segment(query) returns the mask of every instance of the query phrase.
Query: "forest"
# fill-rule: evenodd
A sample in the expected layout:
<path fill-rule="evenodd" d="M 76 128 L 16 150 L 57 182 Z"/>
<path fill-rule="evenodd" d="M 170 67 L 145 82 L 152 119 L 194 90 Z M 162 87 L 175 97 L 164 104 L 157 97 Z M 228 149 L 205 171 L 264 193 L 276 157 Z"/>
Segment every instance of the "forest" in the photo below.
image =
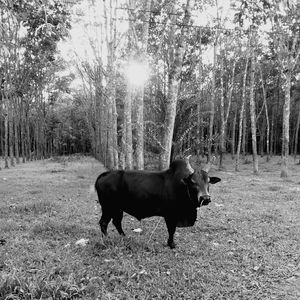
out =
<path fill-rule="evenodd" d="M 190 154 L 209 160 L 213 154 L 217 156 L 220 171 L 223 167 L 223 156 L 230 153 L 237 172 L 248 153 L 252 156 L 254 173 L 259 173 L 258 156 L 265 156 L 268 162 L 274 155 L 282 155 L 281 177 L 288 176 L 288 157 L 292 154 L 296 158 L 300 151 L 299 133 L 300 113 L 299 57 L 300 51 L 300 3 L 296 1 L 263 0 L 259 1 L 193 1 L 107 0 L 103 1 L 39 0 L 1 0 L 0 63 L 1 88 L 0 103 L 0 168 L 9 168 L 21 162 L 77 153 L 91 154 L 110 169 L 122 168 L 131 169 L 157 168 L 163 169 L 168 167 L 170 160 Z"/>

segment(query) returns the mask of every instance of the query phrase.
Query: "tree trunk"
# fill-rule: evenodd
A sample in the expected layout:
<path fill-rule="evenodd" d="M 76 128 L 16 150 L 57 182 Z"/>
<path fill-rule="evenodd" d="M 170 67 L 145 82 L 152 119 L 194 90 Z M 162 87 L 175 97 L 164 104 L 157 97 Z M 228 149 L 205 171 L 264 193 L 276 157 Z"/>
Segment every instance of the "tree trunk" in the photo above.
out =
<path fill-rule="evenodd" d="M 246 144 L 248 141 L 247 123 L 247 105 L 245 102 L 245 105 L 243 117 L 243 126 L 242 145 L 242 157 L 245 162 L 246 156 Z M 245 100 L 246 102 L 246 99 Z"/>
<path fill-rule="evenodd" d="M 4 131 L 5 131 L 4 128 L 4 123 L 1 118 L 0 127 L 0 142 L 1 152 L 1 156 L 4 160 L 4 138 L 5 140 Z M 3 111 L 0 105 L 0 112 L 1 116 L 4 116 Z M 3 119 L 5 119 L 4 117 Z"/>
<path fill-rule="evenodd" d="M 106 91 L 108 107 L 108 127 L 107 138 L 108 136 L 107 145 L 107 167 L 110 169 L 114 169 L 118 167 L 118 156 L 117 133 L 117 124 L 116 95 L 116 77 L 115 62 L 116 40 L 116 9 L 117 1 L 115 1 L 115 7 L 112 7 L 112 1 L 110 2 L 109 9 L 107 7 L 106 0 L 104 0 L 104 10 L 106 38 L 107 54 L 107 82 Z M 108 17 L 107 11 L 109 11 L 109 15 Z"/>
<path fill-rule="evenodd" d="M 9 149 L 8 142 L 8 111 L 7 102 L 5 106 L 5 108 L 6 108 L 4 112 L 4 156 L 5 168 L 9 168 L 8 159 L 8 147 Z"/>
<path fill-rule="evenodd" d="M 101 134 L 101 115 L 100 109 L 102 93 L 101 88 L 101 76 L 95 83 L 95 110 L 94 114 L 95 118 L 94 117 L 95 123 L 95 155 L 96 159 L 101 160 Z M 98 76 L 97 77 L 100 75 L 98 74 L 97 73 Z"/>
<path fill-rule="evenodd" d="M 239 159 L 241 148 L 242 139 L 243 127 L 243 123 L 245 106 L 246 92 L 246 86 L 247 72 L 249 60 L 248 53 L 248 48 L 247 50 L 246 61 L 244 73 L 243 78 L 242 100 L 242 101 L 239 118 L 239 131 L 237 148 L 236 157 L 236 161 L 235 170 L 238 171 L 240 170 L 240 157 Z"/>
<path fill-rule="evenodd" d="M 221 87 L 220 104 L 221 121 L 220 132 L 220 153 L 219 170 L 222 170 L 223 168 L 223 156 L 225 153 L 225 117 L 224 98 L 224 81 L 223 77 L 224 73 L 224 62 L 223 53 L 221 53 L 221 57 L 220 66 L 221 69 L 220 74 L 220 83 Z"/>
<path fill-rule="evenodd" d="M 291 72 L 292 71 L 288 70 L 285 75 L 285 85 L 284 89 L 285 91 L 285 95 L 283 111 L 283 131 L 282 135 L 283 147 L 283 156 L 282 158 L 281 177 L 284 178 L 288 177 L 288 166 L 289 144 L 289 130 L 290 108 L 290 100 L 291 78 Z"/>
<path fill-rule="evenodd" d="M 276 149 L 275 147 L 274 146 L 274 134 L 275 128 L 274 123 L 275 113 L 275 109 L 273 105 L 272 109 L 271 120 L 271 126 L 270 143 L 270 156 L 273 157 L 271 156 L 275 153 Z M 274 147 L 275 148 L 275 152 L 274 149 Z"/>
<path fill-rule="evenodd" d="M 199 29 L 199 38 L 200 42 L 199 47 L 199 80 L 198 78 L 199 91 L 197 105 L 197 160 L 200 161 L 200 155 L 203 155 L 203 147 L 204 149 L 203 140 L 203 117 L 201 113 L 201 104 L 203 91 L 202 88 L 203 75 L 202 54 L 202 44 L 201 46 L 202 33 L 201 26 Z"/>
<path fill-rule="evenodd" d="M 16 163 L 19 164 L 20 164 L 20 160 L 19 145 L 19 135 L 20 119 L 18 113 L 18 98 L 16 98 L 15 101 L 15 107 L 14 130 L 15 134 L 14 137 L 15 151 Z"/>
<path fill-rule="evenodd" d="M 2 105 L 0 105 L 0 162 L 2 157 L 3 159 L 4 157 L 4 139 L 3 132 L 4 134 L 4 129 L 2 125 L 3 124 L 1 116 L 4 116 L 2 108 Z M 0 171 L 1 169 L 1 164 L 0 166 Z M 1 92 L 0 94 L 1 96 Z"/>
<path fill-rule="evenodd" d="M 187 0 L 187 2 L 183 21 L 182 22 L 181 33 L 178 39 L 178 45 L 176 45 L 174 60 L 171 66 L 169 75 L 168 90 L 165 106 L 166 110 L 164 124 L 164 130 L 162 143 L 161 166 L 164 169 L 168 168 L 169 166 L 171 151 L 173 134 L 174 130 L 174 126 L 176 114 L 177 99 L 179 88 L 180 78 L 181 68 L 182 70 L 183 56 L 185 51 L 186 45 L 186 38 L 190 28 L 188 24 L 190 20 L 190 6 L 191 8 L 190 0 Z"/>
<path fill-rule="evenodd" d="M 225 113 L 224 92 L 224 82 L 223 78 L 224 72 L 224 66 L 223 64 L 224 56 L 222 53 L 221 60 L 221 99 L 220 97 L 221 102 L 220 106 L 221 118 L 220 142 L 221 153 L 220 154 L 220 162 L 219 169 L 223 169 L 223 155 L 225 154 L 226 150 L 225 140 L 226 136 L 227 126 L 228 119 L 231 106 L 232 99 L 232 95 L 234 84 L 235 68 L 236 64 L 236 60 L 235 59 L 232 67 L 232 71 L 231 78 L 229 85 L 227 97 L 228 102 L 227 105 L 226 113 Z"/>
<path fill-rule="evenodd" d="M 209 129 L 208 148 L 208 152 L 207 161 L 211 160 L 212 153 L 213 135 L 214 121 L 215 111 L 216 91 L 216 75 L 217 55 L 217 54 L 218 32 L 216 35 L 213 48 L 213 64 L 212 83 L 212 91 L 210 105 L 210 110 Z"/>
<path fill-rule="evenodd" d="M 298 149 L 298 145 L 299 135 L 300 119 L 300 103 L 299 101 L 298 108 L 298 115 L 297 120 L 295 133 L 294 146 L 294 154 L 295 160 L 297 155 Z"/>
<path fill-rule="evenodd" d="M 235 150 L 236 146 L 235 141 L 236 143 L 236 130 L 237 114 L 237 105 L 236 103 L 236 107 L 233 120 L 232 131 L 232 143 L 231 141 L 232 147 L 231 151 L 232 153 L 232 160 L 234 160 Z"/>
<path fill-rule="evenodd" d="M 26 161 L 26 153 L 25 148 L 26 150 L 25 143 L 25 128 L 24 115 L 24 111 L 23 102 L 21 98 L 20 105 L 20 126 L 21 144 L 21 148 L 22 162 L 25 163 Z"/>
<path fill-rule="evenodd" d="M 125 141 L 124 145 L 125 161 L 125 168 L 128 169 L 132 169 L 133 167 L 133 157 L 132 136 L 132 115 L 131 117 L 132 109 L 132 94 L 131 89 L 128 85 L 128 88 L 125 100 L 124 107 L 124 125 L 123 125 L 125 137 L 124 141 Z"/>
<path fill-rule="evenodd" d="M 26 155 L 27 161 L 31 161 L 32 160 L 31 151 L 31 144 L 30 133 L 29 118 L 28 113 L 25 113 L 25 124 L 26 128 L 25 126 L 26 132 Z"/>
<path fill-rule="evenodd" d="M 139 171 L 144 169 L 144 88 L 139 88 L 138 91 L 136 99 L 137 108 L 136 129 L 136 167 Z"/>
<path fill-rule="evenodd" d="M 266 124 L 266 120 L 267 119 L 263 118 L 262 123 L 260 128 L 260 132 L 259 147 L 259 155 L 262 157 L 264 157 L 265 152 L 264 150 L 265 140 Z"/>
<path fill-rule="evenodd" d="M 15 166 L 14 153 L 14 139 L 13 124 L 14 120 L 13 119 L 13 108 L 11 103 L 10 102 L 8 113 L 8 117 L 9 135 L 9 150 L 10 162 L 11 166 Z M 11 99 L 8 100 L 11 102 Z"/>
<path fill-rule="evenodd" d="M 144 169 L 144 85 L 138 90 L 137 99 L 137 129 L 136 127 L 137 133 L 136 137 L 137 141 L 136 150 L 136 155 L 137 169 L 141 170 Z M 150 13 L 151 7 L 151 0 L 144 0 L 143 6 L 144 12 L 144 16 L 142 32 L 142 61 L 146 61 L 147 50 L 148 46 L 149 26 Z"/>
<path fill-rule="evenodd" d="M 262 66 L 260 64 L 261 85 L 262 83 L 263 98 L 265 110 L 266 122 L 267 129 L 266 136 L 266 145 L 267 159 L 267 163 L 270 159 L 270 125 L 268 109 L 266 93 L 265 87 L 264 83 L 263 78 Z"/>
<path fill-rule="evenodd" d="M 256 130 L 257 132 L 256 125 L 256 119 L 255 104 L 254 95 L 255 75 L 255 55 L 253 47 L 252 49 L 252 57 L 251 61 L 250 78 L 250 99 L 249 97 L 250 105 L 250 112 L 251 126 L 252 142 L 252 146 L 253 166 L 253 172 L 256 176 L 258 173 L 258 164 L 257 147 Z"/>

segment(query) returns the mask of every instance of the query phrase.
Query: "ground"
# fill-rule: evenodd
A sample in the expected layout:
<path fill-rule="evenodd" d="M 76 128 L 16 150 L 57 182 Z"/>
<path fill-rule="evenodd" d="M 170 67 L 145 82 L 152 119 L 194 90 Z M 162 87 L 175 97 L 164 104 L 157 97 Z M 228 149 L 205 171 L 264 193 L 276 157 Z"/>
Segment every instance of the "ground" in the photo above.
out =
<path fill-rule="evenodd" d="M 111 224 L 108 229 L 109 237 L 102 239 L 98 223 L 101 211 L 92 188 L 96 178 L 105 168 L 93 158 L 73 156 L 26 163 L 0 172 L 0 299 L 188 299 L 274 299 L 293 300 L 300 299 L 300 167 L 290 158 L 290 175 L 288 179 L 280 179 L 280 157 L 273 157 L 270 163 L 266 163 L 265 158 L 260 158 L 260 175 L 252 175 L 252 164 L 241 164 L 241 172 L 236 173 L 230 158 L 226 158 L 224 171 L 218 171 L 214 166 L 211 173 L 222 178 L 221 182 L 211 187 L 212 203 L 198 211 L 198 221 L 194 227 L 179 228 L 175 237 L 177 248 L 173 251 L 166 246 L 167 231 L 163 220 L 157 217 L 139 222 L 126 214 L 123 221 L 124 230 L 128 236 L 121 238 Z M 132 231 L 141 227 L 142 232 Z M 84 238 L 81 244 L 75 243 Z"/>

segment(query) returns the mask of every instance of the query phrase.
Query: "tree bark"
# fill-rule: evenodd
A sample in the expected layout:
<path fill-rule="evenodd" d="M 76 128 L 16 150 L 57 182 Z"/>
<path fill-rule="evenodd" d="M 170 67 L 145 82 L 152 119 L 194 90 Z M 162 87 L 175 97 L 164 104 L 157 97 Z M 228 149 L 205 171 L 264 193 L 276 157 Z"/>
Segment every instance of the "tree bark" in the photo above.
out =
<path fill-rule="evenodd" d="M 250 112 L 251 126 L 252 146 L 253 166 L 253 172 L 256 176 L 258 173 L 258 164 L 257 147 L 256 130 L 257 132 L 256 125 L 256 119 L 255 104 L 254 95 L 255 75 L 255 56 L 253 46 L 252 44 L 252 54 L 251 63 L 250 68 L 251 66 L 250 73 L 250 95 L 249 99 L 250 103 Z"/>
<path fill-rule="evenodd" d="M 231 149 L 232 159 L 233 161 L 235 156 L 236 140 L 236 131 L 237 115 L 237 103 L 236 105 L 232 126 L 232 140 L 231 142 L 232 147 Z"/>
<path fill-rule="evenodd" d="M 8 115 L 7 98 L 6 101 L 4 112 L 4 158 L 5 168 L 9 168 L 8 159 L 8 147 L 9 149 L 8 142 Z"/>
<path fill-rule="evenodd" d="M 124 107 L 124 123 L 123 128 L 125 136 L 124 152 L 125 154 L 125 168 L 128 169 L 132 169 L 133 167 L 133 158 L 132 137 L 132 115 L 131 117 L 132 109 L 132 96 L 131 89 L 128 85 L 128 88 L 125 100 Z"/>
<path fill-rule="evenodd" d="M 263 74 L 262 67 L 260 64 L 260 72 L 263 95 L 263 98 L 265 110 L 266 122 L 267 129 L 266 138 L 266 145 L 267 159 L 267 163 L 270 159 L 270 125 L 268 108 L 267 101 L 266 92 L 264 83 L 263 78 Z"/>
<path fill-rule="evenodd" d="M 297 155 L 298 149 L 298 145 L 299 135 L 300 119 L 300 103 L 299 101 L 298 108 L 298 115 L 297 120 L 295 133 L 294 146 L 294 154 L 295 160 Z"/>
<path fill-rule="evenodd" d="M 137 124 L 136 133 L 136 163 L 137 169 L 141 170 L 144 169 L 144 90 L 145 88 L 144 85 L 138 90 L 137 97 L 137 120 L 136 126 Z M 146 61 L 147 50 L 148 46 L 149 26 L 150 13 L 151 7 L 151 0 L 144 0 L 143 3 L 144 16 L 142 32 L 142 47 L 141 51 L 142 61 Z"/>
<path fill-rule="evenodd" d="M 22 162 L 25 163 L 26 161 L 26 155 L 25 138 L 25 127 L 24 114 L 24 110 L 23 99 L 20 99 L 20 126 L 21 144 L 21 148 Z"/>
<path fill-rule="evenodd" d="M 245 162 L 247 150 L 246 149 L 246 144 L 248 141 L 247 121 L 247 107 L 246 98 L 245 101 L 245 105 L 243 119 L 243 125 L 242 146 L 242 157 Z"/>
<path fill-rule="evenodd" d="M 15 103 L 14 112 L 15 110 L 14 117 L 15 115 L 14 122 L 14 133 L 15 131 L 14 139 L 15 137 L 14 141 L 16 162 L 18 164 L 20 164 L 19 140 L 19 134 L 20 120 L 18 112 L 18 108 L 19 106 L 18 101 L 19 103 L 18 98 L 15 99 Z"/>
<path fill-rule="evenodd" d="M 215 111 L 216 91 L 216 75 L 217 55 L 217 54 L 218 32 L 216 35 L 214 42 L 213 49 L 213 63 L 212 82 L 212 91 L 210 105 L 210 110 L 209 129 L 208 148 L 208 152 L 207 161 L 210 161 L 212 154 L 213 134 L 214 123 Z"/>
<path fill-rule="evenodd" d="M 14 120 L 13 119 L 13 109 L 11 101 L 13 99 L 9 99 L 10 102 L 8 108 L 9 106 L 8 113 L 8 118 L 9 136 L 9 148 L 10 164 L 11 166 L 15 166 L 14 153 L 14 139 L 13 124 Z"/>
<path fill-rule="evenodd" d="M 242 102 L 239 117 L 239 129 L 238 142 L 237 146 L 236 159 L 235 170 L 238 171 L 240 170 L 240 155 L 242 139 L 243 127 L 243 122 L 245 106 L 246 94 L 246 86 L 247 72 L 249 60 L 248 53 L 248 48 L 247 50 L 246 61 L 244 73 L 243 78 L 242 98 Z"/>
<path fill-rule="evenodd" d="M 112 1 L 110 3 L 109 10 L 107 9 L 106 0 L 104 0 L 104 5 L 105 27 L 106 35 L 107 57 L 107 84 L 106 89 L 108 109 L 107 111 L 108 113 L 107 152 L 107 167 L 110 169 L 114 169 L 118 167 L 118 155 L 117 132 L 117 124 L 116 95 L 116 77 L 115 62 L 116 40 L 116 13 L 117 1 Z M 113 2 L 115 2 L 115 7 L 112 6 Z M 109 11 L 109 17 L 107 12 L 107 11 Z"/>
<path fill-rule="evenodd" d="M 202 35 L 202 31 L 200 27 L 199 30 L 199 38 L 200 42 L 199 49 L 199 76 L 198 83 L 199 89 L 197 105 L 197 160 L 200 161 L 200 155 L 203 155 L 203 149 L 204 145 L 203 144 L 203 117 L 201 113 L 201 103 L 203 91 L 202 88 L 203 75 L 202 54 L 202 47 L 201 43 Z"/>
<path fill-rule="evenodd" d="M 220 141 L 220 148 L 221 148 L 219 169 L 223 169 L 223 155 L 225 154 L 226 150 L 225 141 L 227 128 L 227 124 L 232 100 L 232 95 L 234 84 L 234 82 L 236 61 L 235 59 L 232 67 L 232 71 L 231 78 L 229 85 L 227 97 L 228 100 L 226 112 L 225 114 L 224 92 L 224 81 L 223 77 L 224 73 L 224 67 L 223 63 L 224 59 L 224 57 L 222 54 L 221 61 L 221 95 L 220 99 L 221 101 L 220 106 L 221 120 Z"/>
<path fill-rule="evenodd" d="M 222 170 L 223 168 L 223 156 L 225 152 L 225 120 L 224 93 L 224 77 L 223 79 L 224 73 L 224 62 L 223 53 L 221 53 L 221 57 L 220 66 L 221 69 L 220 74 L 220 83 L 221 87 L 220 104 L 221 123 L 220 130 L 220 153 L 219 170 Z"/>
<path fill-rule="evenodd" d="M 283 156 L 282 158 L 281 177 L 284 178 L 288 177 L 288 166 L 289 144 L 289 130 L 290 108 L 290 100 L 291 78 L 291 71 L 288 70 L 285 75 L 285 88 L 284 86 L 285 95 L 283 111 L 283 131 L 282 135 L 283 147 Z"/>
<path fill-rule="evenodd" d="M 161 163 L 161 167 L 164 169 L 168 168 L 170 160 L 172 143 L 176 113 L 177 99 L 179 88 L 180 78 L 181 68 L 182 70 L 183 57 L 185 50 L 186 46 L 186 42 L 185 40 L 189 31 L 189 27 L 188 24 L 190 20 L 190 9 L 192 5 L 190 4 L 190 0 L 187 0 L 185 11 L 184 18 L 182 22 L 181 33 L 178 39 L 178 43 L 175 52 L 174 61 L 170 69 L 168 87 L 168 91 L 165 105 L 166 109 L 164 124 L 164 130 L 162 144 Z"/>

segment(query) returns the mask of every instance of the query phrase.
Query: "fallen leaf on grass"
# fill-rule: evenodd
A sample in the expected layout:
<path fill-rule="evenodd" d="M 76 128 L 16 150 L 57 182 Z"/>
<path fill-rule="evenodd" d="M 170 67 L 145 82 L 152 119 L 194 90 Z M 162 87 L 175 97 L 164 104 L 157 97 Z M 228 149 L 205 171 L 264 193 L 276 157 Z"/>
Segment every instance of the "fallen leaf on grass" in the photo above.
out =
<path fill-rule="evenodd" d="M 133 273 L 131 276 L 131 278 L 133 278 L 140 275 L 147 275 L 146 269 L 145 271 L 144 269 L 138 272 Z"/>
<path fill-rule="evenodd" d="M 143 230 L 141 228 L 137 228 L 132 230 L 137 233 L 141 233 Z"/>
<path fill-rule="evenodd" d="M 83 238 L 75 242 L 75 245 L 86 246 L 89 240 L 90 239 L 85 239 Z"/>
<path fill-rule="evenodd" d="M 260 268 L 260 266 L 254 266 L 253 269 L 254 271 L 258 271 Z"/>

